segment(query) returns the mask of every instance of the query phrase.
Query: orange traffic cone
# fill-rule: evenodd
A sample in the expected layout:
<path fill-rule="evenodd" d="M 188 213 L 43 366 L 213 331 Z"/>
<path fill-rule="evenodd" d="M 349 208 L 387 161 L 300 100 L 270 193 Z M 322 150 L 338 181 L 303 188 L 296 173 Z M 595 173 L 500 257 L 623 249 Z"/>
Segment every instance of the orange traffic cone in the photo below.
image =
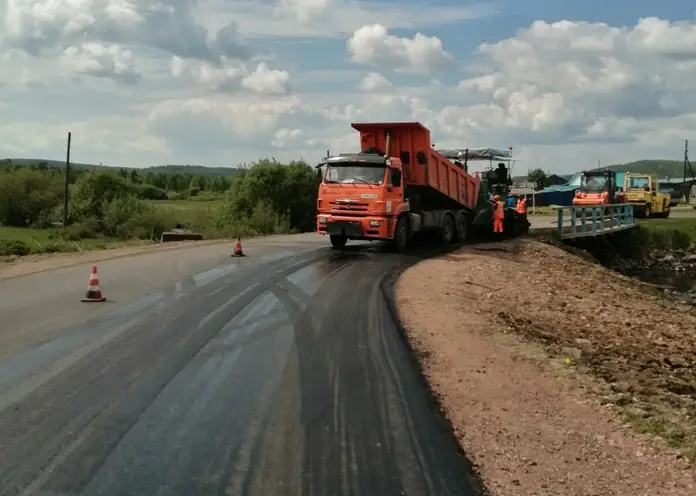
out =
<path fill-rule="evenodd" d="M 241 238 L 242 237 L 238 237 L 237 240 L 234 250 L 231 256 L 234 257 L 241 257 L 245 256 L 242 249 Z"/>
<path fill-rule="evenodd" d="M 88 287 L 86 291 L 85 297 L 80 301 L 85 302 L 101 302 L 106 301 L 106 297 L 104 297 L 100 289 L 99 285 L 99 281 L 97 273 L 97 266 L 93 264 L 91 271 L 90 277 L 88 283 Z"/>

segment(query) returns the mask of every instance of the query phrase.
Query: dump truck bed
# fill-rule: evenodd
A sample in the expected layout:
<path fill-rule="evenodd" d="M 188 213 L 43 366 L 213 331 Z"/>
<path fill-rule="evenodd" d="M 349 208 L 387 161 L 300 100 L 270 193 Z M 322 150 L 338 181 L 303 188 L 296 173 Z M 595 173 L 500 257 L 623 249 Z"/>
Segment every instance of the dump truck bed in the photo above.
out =
<path fill-rule="evenodd" d="M 477 206 L 480 180 L 464 171 L 463 166 L 459 166 L 432 148 L 430 131 L 418 122 L 398 122 L 396 123 L 353 123 L 352 127 L 360 133 L 361 150 L 376 148 L 385 154 L 387 147 L 387 131 L 391 133 L 390 157 L 399 158 L 403 164 L 405 186 L 416 188 L 423 188 L 447 197 L 457 203 L 460 207 L 473 210 Z"/>

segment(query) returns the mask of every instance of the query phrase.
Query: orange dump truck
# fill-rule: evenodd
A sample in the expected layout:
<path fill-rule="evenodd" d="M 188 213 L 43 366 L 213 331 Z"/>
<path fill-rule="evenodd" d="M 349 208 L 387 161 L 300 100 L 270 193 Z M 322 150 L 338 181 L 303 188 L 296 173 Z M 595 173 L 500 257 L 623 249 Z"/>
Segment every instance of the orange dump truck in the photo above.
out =
<path fill-rule="evenodd" d="M 317 226 L 318 233 L 329 236 L 334 247 L 343 248 L 349 240 L 392 240 L 397 249 L 403 252 L 416 234 L 423 233 L 438 236 L 444 244 L 466 239 L 479 198 L 480 179 L 466 172 L 464 167 L 449 160 L 432 148 L 429 130 L 417 122 L 402 123 L 355 123 L 351 126 L 359 132 L 361 152 L 327 157 L 320 165 L 324 169 L 322 182 L 319 187 Z"/>

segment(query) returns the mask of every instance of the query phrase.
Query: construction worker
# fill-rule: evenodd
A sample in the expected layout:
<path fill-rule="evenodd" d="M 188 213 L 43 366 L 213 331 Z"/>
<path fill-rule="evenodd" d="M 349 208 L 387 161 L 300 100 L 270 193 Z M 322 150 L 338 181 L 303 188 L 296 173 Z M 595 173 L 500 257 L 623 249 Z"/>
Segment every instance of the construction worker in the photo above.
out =
<path fill-rule="evenodd" d="M 493 197 L 494 204 L 493 217 L 493 231 L 496 233 L 503 233 L 504 207 L 503 201 L 500 201 L 500 196 L 496 194 Z"/>
<path fill-rule="evenodd" d="M 527 215 L 527 213 L 526 196 L 523 196 L 518 199 L 516 206 L 516 210 L 518 214 L 523 215 Z"/>

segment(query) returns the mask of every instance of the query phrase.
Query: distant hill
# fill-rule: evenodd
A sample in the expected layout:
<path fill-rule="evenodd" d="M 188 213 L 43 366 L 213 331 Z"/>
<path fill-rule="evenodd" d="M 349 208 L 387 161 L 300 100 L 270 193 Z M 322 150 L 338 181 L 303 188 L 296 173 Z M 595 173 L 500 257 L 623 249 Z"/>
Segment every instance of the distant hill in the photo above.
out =
<path fill-rule="evenodd" d="M 209 167 L 198 165 L 175 165 L 169 164 L 140 168 L 137 169 L 139 173 L 173 173 L 212 176 L 220 176 L 231 177 L 240 173 L 241 169 L 230 167 Z M 65 168 L 65 161 L 39 159 L 11 158 L 9 159 L 0 159 L 0 168 L 7 166 L 10 163 L 14 165 L 35 166 L 43 162 L 50 168 L 54 168 L 61 169 Z M 92 164 L 76 163 L 70 163 L 71 167 L 77 169 L 85 169 L 102 168 L 119 170 L 124 169 L 129 170 L 133 167 L 116 167 Z"/>
<path fill-rule="evenodd" d="M 676 178 L 683 177 L 683 169 L 684 165 L 683 161 L 671 160 L 647 159 L 621 164 L 617 164 L 608 166 L 609 169 L 618 172 L 650 173 L 656 175 L 661 178 L 667 178 L 665 177 Z M 512 180 L 520 182 L 526 180 L 526 176 L 515 176 Z M 558 175 L 567 180 L 571 179 L 574 174 Z M 687 177 L 690 177 L 690 171 L 687 170 Z M 696 166 L 692 165 L 692 166 L 696 174 Z M 589 169 L 586 170 L 594 170 L 597 168 Z"/>
<path fill-rule="evenodd" d="M 651 159 L 649 160 L 641 160 L 624 164 L 611 165 L 607 168 L 616 172 L 620 172 L 649 173 L 657 176 L 661 178 L 667 178 L 665 177 L 676 178 L 683 177 L 684 171 L 684 161 L 668 160 Z M 687 178 L 691 173 L 687 169 Z"/>
<path fill-rule="evenodd" d="M 42 162 L 46 163 L 49 168 L 64 168 L 66 162 L 62 161 L 39 159 L 9 158 L 11 159 L 0 159 L 0 167 L 4 167 L 9 164 L 25 166 L 35 166 Z M 75 163 L 71 163 L 71 167 L 82 169 L 87 169 L 101 166 L 98 165 Z"/>

